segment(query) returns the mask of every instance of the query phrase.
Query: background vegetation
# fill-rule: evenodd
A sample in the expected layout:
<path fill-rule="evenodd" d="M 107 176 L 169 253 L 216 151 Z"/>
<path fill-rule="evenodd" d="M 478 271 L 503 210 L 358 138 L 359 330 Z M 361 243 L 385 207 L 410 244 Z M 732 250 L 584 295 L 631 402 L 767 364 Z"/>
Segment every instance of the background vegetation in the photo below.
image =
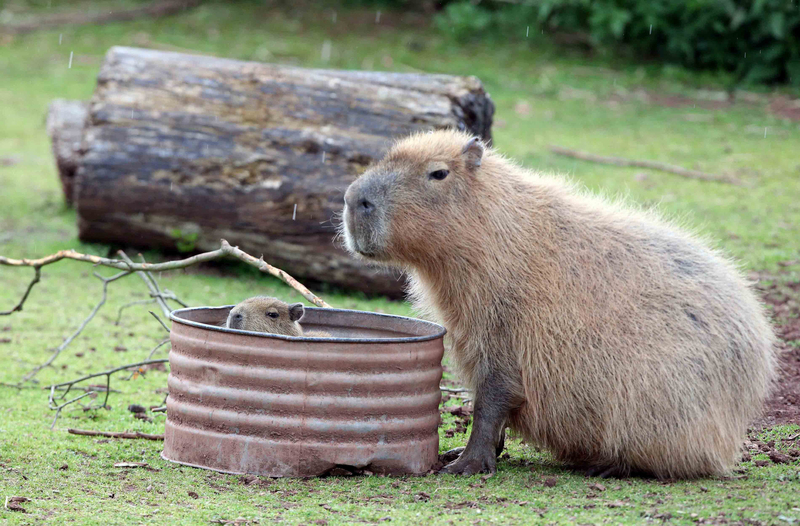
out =
<path fill-rule="evenodd" d="M 700 70 L 729 73 L 731 86 L 786 82 L 800 87 L 800 3 L 783 0 L 669 0 L 656 2 L 644 0 L 522 0 L 517 3 L 460 1 L 448 3 L 443 14 L 438 16 L 439 26 L 452 32 L 462 40 L 481 38 L 489 34 L 500 35 L 519 34 L 520 21 L 527 21 L 534 29 L 559 34 L 563 39 L 609 53 L 623 52 L 630 55 Z"/>

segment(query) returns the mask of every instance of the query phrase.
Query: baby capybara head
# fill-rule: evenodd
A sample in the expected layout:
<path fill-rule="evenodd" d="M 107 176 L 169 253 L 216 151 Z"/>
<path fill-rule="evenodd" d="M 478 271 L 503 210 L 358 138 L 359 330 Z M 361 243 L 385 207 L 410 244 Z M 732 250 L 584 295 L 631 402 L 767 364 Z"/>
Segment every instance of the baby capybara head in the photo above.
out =
<path fill-rule="evenodd" d="M 463 235 L 463 226 L 453 227 L 465 222 L 465 212 L 469 210 L 480 185 L 476 183 L 484 154 L 484 146 L 478 138 L 453 130 L 416 134 L 399 141 L 382 160 L 372 166 L 349 187 L 345 194 L 343 232 L 346 245 L 349 251 L 362 257 L 379 261 L 413 265 L 415 257 L 447 245 L 454 235 Z"/>
<path fill-rule="evenodd" d="M 226 327 L 234 329 L 292 336 L 302 336 L 302 329 L 298 322 L 304 314 L 304 308 L 301 303 L 289 304 L 272 297 L 258 296 L 246 299 L 234 307 L 229 313 L 227 320 Z"/>

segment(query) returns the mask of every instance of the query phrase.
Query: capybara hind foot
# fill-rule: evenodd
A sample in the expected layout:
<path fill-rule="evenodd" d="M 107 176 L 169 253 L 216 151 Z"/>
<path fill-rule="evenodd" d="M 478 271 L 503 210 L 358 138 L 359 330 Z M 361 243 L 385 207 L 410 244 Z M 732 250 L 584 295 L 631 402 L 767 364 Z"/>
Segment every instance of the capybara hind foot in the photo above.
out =
<path fill-rule="evenodd" d="M 494 474 L 496 471 L 496 460 L 492 450 L 489 455 L 483 455 L 480 453 L 464 453 L 456 460 L 447 465 L 438 472 L 442 474 L 452 474 L 469 476 L 480 473 L 485 473 Z"/>

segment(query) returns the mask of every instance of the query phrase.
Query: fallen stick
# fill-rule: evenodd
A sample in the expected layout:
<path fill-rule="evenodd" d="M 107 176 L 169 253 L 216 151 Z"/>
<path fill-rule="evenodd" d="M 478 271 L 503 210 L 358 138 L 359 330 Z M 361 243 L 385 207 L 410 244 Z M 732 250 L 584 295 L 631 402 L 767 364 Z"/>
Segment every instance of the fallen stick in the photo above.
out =
<path fill-rule="evenodd" d="M 610 157 L 595 155 L 590 153 L 577 151 L 557 146 L 549 146 L 551 152 L 559 155 L 586 161 L 610 165 L 626 167 L 637 167 L 663 171 L 694 179 L 709 181 L 722 182 L 735 185 L 741 185 L 741 181 L 733 177 L 725 175 L 718 175 L 692 170 L 669 164 L 656 161 L 642 160 L 635 160 L 616 157 Z"/>
<path fill-rule="evenodd" d="M 87 436 L 99 436 L 111 438 L 134 439 L 142 439 L 158 441 L 164 441 L 164 435 L 162 434 L 157 435 L 138 432 L 111 432 L 87 430 L 68 428 L 68 434 Z"/>
<path fill-rule="evenodd" d="M 286 272 L 250 255 L 231 245 L 223 239 L 219 249 L 199 254 L 185 259 L 158 263 L 130 263 L 120 259 L 111 259 L 93 255 L 79 253 L 72 249 L 59 251 L 55 253 L 39 259 L 16 259 L 0 256 L 0 265 L 36 268 L 55 263 L 64 259 L 70 259 L 118 269 L 133 272 L 141 271 L 154 272 L 184 268 L 197 264 L 231 256 L 278 278 L 301 294 L 308 301 L 320 307 L 328 308 L 331 306 L 312 293 L 304 286 Z M 22 309 L 21 303 L 10 312 Z M 32 285 L 31 284 L 25 294 L 26 299 Z"/>
<path fill-rule="evenodd" d="M 197 6 L 200 2 L 199 0 L 169 0 L 167 1 L 157 1 L 144 6 L 125 10 L 118 10 L 110 11 L 104 8 L 101 12 L 88 14 L 83 11 L 71 12 L 43 17 L 33 21 L 24 23 L 0 25 L 0 33 L 21 34 L 66 25 L 98 24 L 123 21 L 128 21 L 143 17 L 151 19 L 165 16 L 183 11 L 189 8 Z"/>

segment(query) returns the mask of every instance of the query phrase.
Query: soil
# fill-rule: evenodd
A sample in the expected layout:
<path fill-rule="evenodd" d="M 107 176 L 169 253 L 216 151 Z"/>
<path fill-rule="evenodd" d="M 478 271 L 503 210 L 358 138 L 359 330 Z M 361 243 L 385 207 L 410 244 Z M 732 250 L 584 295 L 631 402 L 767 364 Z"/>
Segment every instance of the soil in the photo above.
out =
<path fill-rule="evenodd" d="M 768 108 L 770 113 L 778 117 L 795 121 L 800 120 L 800 100 L 794 100 L 784 96 L 776 96 L 771 101 Z"/>
<path fill-rule="evenodd" d="M 756 428 L 770 427 L 777 424 L 800 424 L 800 281 L 788 281 L 777 278 L 768 285 L 762 285 L 758 287 L 764 302 L 772 308 L 773 319 L 779 339 L 778 345 L 781 356 L 780 372 L 778 381 L 772 396 L 766 404 L 764 416 L 755 423 Z"/>

